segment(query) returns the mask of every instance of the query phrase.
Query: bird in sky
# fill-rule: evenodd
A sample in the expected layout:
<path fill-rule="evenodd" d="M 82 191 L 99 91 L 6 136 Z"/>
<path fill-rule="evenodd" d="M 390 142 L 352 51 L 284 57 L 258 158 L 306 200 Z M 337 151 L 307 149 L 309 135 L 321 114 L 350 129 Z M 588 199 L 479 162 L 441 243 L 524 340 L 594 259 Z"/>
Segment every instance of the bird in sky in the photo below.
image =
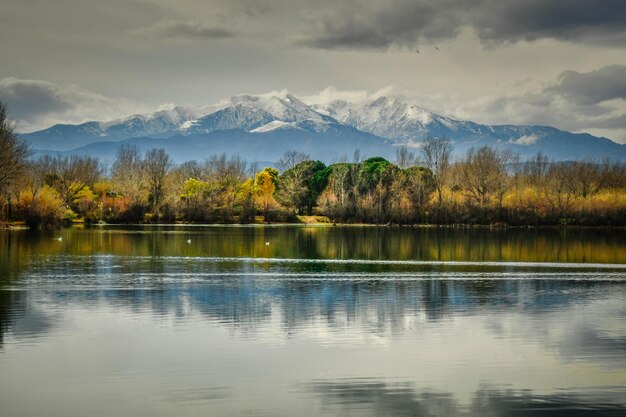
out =
<path fill-rule="evenodd" d="M 439 51 L 441 49 L 439 47 L 435 46 L 434 47 L 435 49 Z"/>
<path fill-rule="evenodd" d="M 416 49 L 415 51 L 416 53 L 420 53 L 420 51 Z"/>

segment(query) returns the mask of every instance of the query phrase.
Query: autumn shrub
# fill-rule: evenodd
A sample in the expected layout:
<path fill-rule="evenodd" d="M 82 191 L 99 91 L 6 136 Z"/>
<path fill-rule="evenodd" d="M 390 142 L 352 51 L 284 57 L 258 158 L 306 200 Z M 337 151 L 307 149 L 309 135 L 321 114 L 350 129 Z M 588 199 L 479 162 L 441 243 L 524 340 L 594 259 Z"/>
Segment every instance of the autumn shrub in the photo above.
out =
<path fill-rule="evenodd" d="M 46 185 L 36 191 L 29 189 L 23 190 L 19 195 L 16 204 L 16 210 L 19 217 L 25 221 L 26 225 L 32 228 L 47 228 L 59 225 L 66 216 L 66 209 L 64 208 L 61 196 L 51 187 Z"/>

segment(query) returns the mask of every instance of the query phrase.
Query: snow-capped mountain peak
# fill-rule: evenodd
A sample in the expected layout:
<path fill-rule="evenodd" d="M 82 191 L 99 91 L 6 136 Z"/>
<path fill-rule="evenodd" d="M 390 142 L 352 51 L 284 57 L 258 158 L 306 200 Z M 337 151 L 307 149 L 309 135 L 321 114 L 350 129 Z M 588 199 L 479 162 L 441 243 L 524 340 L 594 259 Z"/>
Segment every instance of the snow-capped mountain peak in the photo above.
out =
<path fill-rule="evenodd" d="M 297 129 L 302 130 L 298 125 L 294 123 L 290 123 L 278 120 L 275 120 L 257 128 L 251 130 L 251 133 L 264 133 L 278 130 L 283 129 Z"/>
<path fill-rule="evenodd" d="M 320 122 L 327 122 L 328 118 L 319 113 L 314 109 L 289 93 L 282 95 L 241 95 L 231 97 L 231 104 L 249 107 L 268 113 L 277 119 L 288 123 L 309 120 Z"/>
<path fill-rule="evenodd" d="M 335 118 L 340 122 L 377 135 L 403 141 L 410 141 L 415 140 L 415 133 L 424 132 L 430 124 L 439 117 L 430 112 L 415 105 L 403 102 L 393 97 L 381 96 L 371 101 L 355 104 L 342 101 L 337 101 L 324 105 L 315 106 L 321 112 Z"/>
<path fill-rule="evenodd" d="M 56 125 L 44 130 L 23 135 L 36 150 L 63 151 L 101 142 L 115 142 L 142 138 L 180 140 L 181 135 L 199 141 L 211 135 L 245 135 L 289 138 L 285 146 L 296 147 L 298 138 L 324 137 L 335 144 L 358 136 L 361 145 L 346 142 L 344 146 L 381 146 L 380 154 L 393 154 L 398 144 L 410 146 L 420 143 L 428 136 L 445 137 L 454 142 L 455 151 L 460 153 L 471 147 L 486 145 L 510 148 L 530 156 L 540 150 L 556 158 L 574 158 L 602 148 L 603 154 L 626 159 L 626 148 L 607 139 L 561 131 L 557 129 L 538 126 L 489 126 L 435 114 L 412 103 L 408 103 L 393 97 L 383 96 L 355 103 L 339 100 L 323 104 L 307 104 L 286 91 L 261 95 L 237 95 L 213 105 L 193 107 L 176 107 L 147 114 L 139 114 L 107 122 L 90 122 L 79 125 Z"/>

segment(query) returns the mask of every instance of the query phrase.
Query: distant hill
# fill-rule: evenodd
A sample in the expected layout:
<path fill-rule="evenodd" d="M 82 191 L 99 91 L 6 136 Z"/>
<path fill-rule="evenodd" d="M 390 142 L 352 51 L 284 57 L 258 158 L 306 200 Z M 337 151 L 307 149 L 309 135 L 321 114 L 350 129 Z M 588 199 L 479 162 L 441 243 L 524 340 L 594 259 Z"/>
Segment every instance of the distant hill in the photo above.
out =
<path fill-rule="evenodd" d="M 155 148 L 163 148 L 178 163 L 190 160 L 202 160 L 213 155 L 224 153 L 232 156 L 237 155 L 250 162 L 276 161 L 283 155 L 284 151 L 294 149 L 309 154 L 312 158 L 330 162 L 347 159 L 351 161 L 354 150 L 358 148 L 363 156 L 382 156 L 389 159 L 394 158 L 396 148 L 392 142 L 346 126 L 340 126 L 335 130 L 330 130 L 323 133 L 282 129 L 265 132 L 249 132 L 235 129 L 218 131 L 202 134 L 183 135 L 179 134 L 165 139 L 159 139 L 144 137 L 127 139 L 115 142 L 96 142 L 67 151 L 54 151 L 38 150 L 36 154 L 71 154 L 96 156 L 105 161 L 113 162 L 117 150 L 121 144 L 128 143 L 136 145 L 143 151 Z"/>
<path fill-rule="evenodd" d="M 421 141 L 428 136 L 447 137 L 454 143 L 455 153 L 460 154 L 471 148 L 485 145 L 511 149 L 525 157 L 541 152 L 556 160 L 611 158 L 626 161 L 626 145 L 618 144 L 608 139 L 586 134 L 576 134 L 544 126 L 485 125 L 438 115 L 409 103 L 386 97 L 359 104 L 338 101 L 325 105 L 308 105 L 288 93 L 280 96 L 266 95 L 244 95 L 232 97 L 229 101 L 208 106 L 192 108 L 177 107 L 173 109 L 106 122 L 90 122 L 78 125 L 56 125 L 40 131 L 21 135 L 35 149 L 36 153 L 87 154 L 111 161 L 121 143 L 135 143 L 144 151 L 154 147 L 165 148 L 178 163 L 190 159 L 201 160 L 214 154 L 225 152 L 253 161 L 275 161 L 287 150 L 292 149 L 308 153 L 314 158 L 329 162 L 352 157 L 353 152 L 358 148 L 364 156 L 378 155 L 393 159 L 396 149 L 400 146 L 418 148 Z"/>

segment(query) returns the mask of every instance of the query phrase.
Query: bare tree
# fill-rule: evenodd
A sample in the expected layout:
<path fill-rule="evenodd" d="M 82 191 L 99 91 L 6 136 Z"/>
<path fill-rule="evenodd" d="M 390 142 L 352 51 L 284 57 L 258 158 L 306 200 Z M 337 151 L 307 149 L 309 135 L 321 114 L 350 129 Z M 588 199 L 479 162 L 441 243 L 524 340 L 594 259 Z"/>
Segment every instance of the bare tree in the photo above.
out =
<path fill-rule="evenodd" d="M 69 207 L 77 195 L 87 187 L 92 186 L 99 178 L 101 174 L 101 168 L 97 158 L 86 156 L 72 155 L 63 157 L 59 156 L 53 157 L 46 155 L 39 159 L 38 164 L 42 166 L 42 171 L 45 175 L 45 181 L 59 192 L 65 204 Z"/>
<path fill-rule="evenodd" d="M 0 198 L 8 197 L 9 189 L 16 181 L 20 175 L 24 172 L 27 165 L 27 159 L 31 153 L 28 144 L 20 139 L 15 132 L 12 123 L 6 118 L 6 108 L 4 104 L 0 102 Z"/>
<path fill-rule="evenodd" d="M 140 197 L 146 184 L 146 177 L 141 153 L 139 149 L 136 145 L 124 144 L 117 149 L 117 156 L 111 170 L 112 179 L 123 195 L 129 198 L 134 202 L 140 201 Z"/>
<path fill-rule="evenodd" d="M 602 186 L 603 179 L 600 165 L 593 161 L 573 161 L 568 167 L 571 172 L 570 176 L 571 178 L 569 191 L 575 195 L 584 198 L 591 196 L 598 193 Z"/>
<path fill-rule="evenodd" d="M 296 150 L 292 150 L 285 152 L 282 158 L 278 161 L 276 166 L 282 172 L 295 168 L 299 163 L 310 159 L 310 155 L 305 153 L 294 151 Z"/>
<path fill-rule="evenodd" d="M 509 181 L 508 168 L 512 163 L 516 161 L 517 155 L 509 150 L 496 150 L 488 146 L 484 146 L 476 150 L 472 148 L 467 153 L 460 166 L 460 176 L 459 181 L 462 187 L 477 204 L 483 209 L 487 206 L 492 195 L 496 196 L 500 206 Z"/>
<path fill-rule="evenodd" d="M 417 164 L 417 159 L 414 153 L 408 150 L 408 147 L 403 146 L 396 150 L 396 165 L 402 169 L 406 169 Z"/>
<path fill-rule="evenodd" d="M 549 170 L 551 164 L 549 158 L 539 151 L 534 157 L 524 163 L 522 170 L 522 173 L 529 185 L 540 188 L 546 185 L 547 178 Z"/>
<path fill-rule="evenodd" d="M 602 188 L 607 189 L 626 189 L 626 164 L 608 159 L 602 161 L 600 167 Z"/>
<path fill-rule="evenodd" d="M 441 138 L 429 136 L 425 140 L 421 148 L 421 152 L 424 166 L 430 169 L 433 176 L 433 180 L 438 199 L 438 203 L 441 207 L 443 200 L 443 193 L 444 187 L 448 184 L 451 170 L 451 156 L 453 147 L 450 141 L 446 138 Z"/>
<path fill-rule="evenodd" d="M 219 155 L 214 155 L 205 161 L 203 172 L 204 174 L 203 179 L 211 184 L 211 198 L 213 205 L 220 210 L 225 218 L 231 218 L 234 214 L 234 208 L 241 185 L 247 179 L 247 163 L 238 156 L 228 158 L 225 152 Z"/>
<path fill-rule="evenodd" d="M 148 187 L 150 194 L 150 201 L 153 208 L 158 211 L 163 203 L 165 179 L 173 164 L 171 159 L 164 149 L 152 149 L 145 154 L 144 165 L 146 172 Z"/>
<path fill-rule="evenodd" d="M 554 163 L 550 165 L 547 176 L 547 185 L 545 189 L 545 194 L 553 209 L 555 209 L 559 218 L 566 217 L 570 215 L 575 202 L 574 196 L 570 191 L 572 187 L 571 172 L 564 163 Z"/>
<path fill-rule="evenodd" d="M 204 172 L 205 178 L 214 180 L 223 187 L 232 186 L 237 183 L 243 182 L 246 179 L 247 163 L 238 156 L 228 158 L 225 152 L 219 155 L 214 155 L 205 161 Z"/>
<path fill-rule="evenodd" d="M 179 165 L 176 169 L 177 174 L 182 182 L 188 179 L 192 178 L 197 179 L 201 179 L 203 174 L 203 169 L 202 165 L 195 160 L 191 160 L 183 163 Z"/>

